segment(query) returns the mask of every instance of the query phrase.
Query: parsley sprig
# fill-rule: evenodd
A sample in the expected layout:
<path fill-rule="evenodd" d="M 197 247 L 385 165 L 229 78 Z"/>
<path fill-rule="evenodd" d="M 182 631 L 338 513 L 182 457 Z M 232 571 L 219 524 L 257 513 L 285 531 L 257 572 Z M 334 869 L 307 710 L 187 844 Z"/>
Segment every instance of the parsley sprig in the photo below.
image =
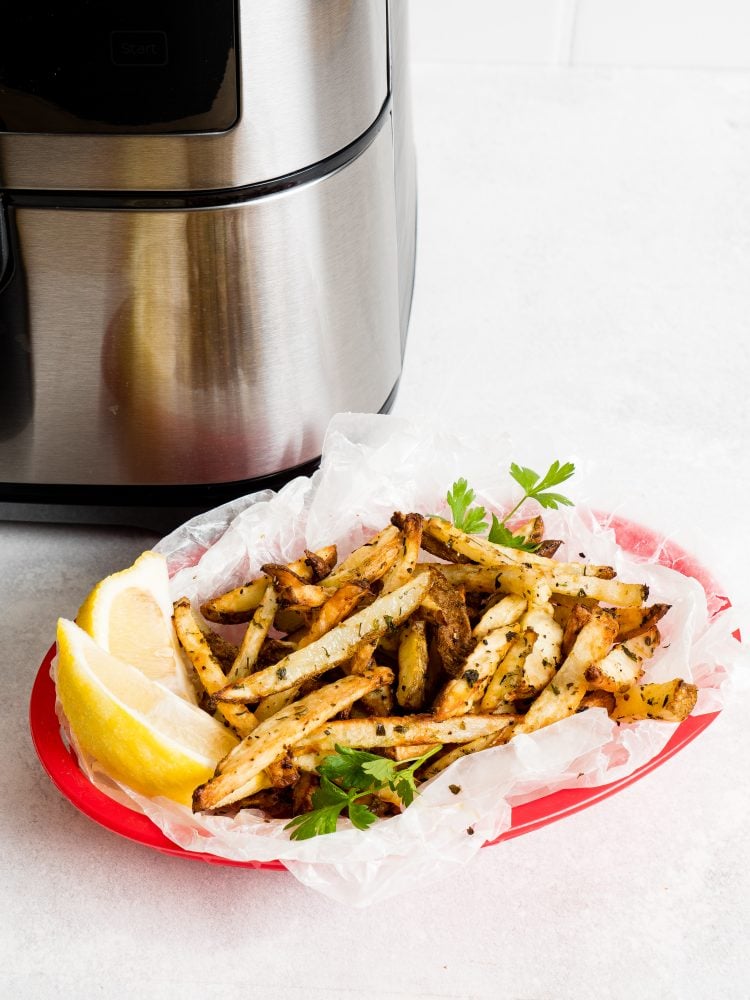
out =
<path fill-rule="evenodd" d="M 436 745 L 419 757 L 397 762 L 360 750 L 356 750 L 335 744 L 336 753 L 326 757 L 317 767 L 321 785 L 312 795 L 313 810 L 295 817 L 284 828 L 292 830 L 291 839 L 300 840 L 335 832 L 338 820 L 344 809 L 355 828 L 366 830 L 378 817 L 360 800 L 387 786 L 399 796 L 406 806 L 410 805 L 416 793 L 415 771 L 441 747 Z"/>
<path fill-rule="evenodd" d="M 528 499 L 533 499 L 546 509 L 557 509 L 561 506 L 572 506 L 572 501 L 567 497 L 551 490 L 573 477 L 575 465 L 569 462 L 562 464 L 555 459 L 543 477 L 530 468 L 511 463 L 510 476 L 524 489 L 524 495 L 506 516 L 501 520 L 494 514 L 487 539 L 494 543 L 526 551 L 534 551 L 537 546 L 516 535 L 507 527 L 507 523 Z M 488 527 L 485 508 L 481 506 L 471 507 L 476 495 L 465 479 L 459 479 L 453 485 L 446 498 L 452 513 L 454 526 L 470 534 L 483 533 Z"/>

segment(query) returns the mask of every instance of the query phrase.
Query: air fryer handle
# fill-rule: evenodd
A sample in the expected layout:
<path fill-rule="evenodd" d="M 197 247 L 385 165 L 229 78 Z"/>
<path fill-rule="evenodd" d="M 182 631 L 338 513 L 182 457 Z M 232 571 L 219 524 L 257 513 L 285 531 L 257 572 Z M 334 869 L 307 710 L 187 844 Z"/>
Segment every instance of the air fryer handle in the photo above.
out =
<path fill-rule="evenodd" d="M 14 211 L 0 193 L 0 440 L 11 438 L 20 433 L 30 421 L 33 409 L 33 395 L 29 317 L 25 277 L 16 229 Z M 4 477 L 0 468 L 0 480 Z"/>

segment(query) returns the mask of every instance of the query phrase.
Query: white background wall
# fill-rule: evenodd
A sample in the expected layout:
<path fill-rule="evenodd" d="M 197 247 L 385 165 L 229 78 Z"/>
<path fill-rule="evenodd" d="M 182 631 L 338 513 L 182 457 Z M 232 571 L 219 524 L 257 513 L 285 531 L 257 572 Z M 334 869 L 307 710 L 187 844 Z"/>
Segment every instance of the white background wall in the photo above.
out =
<path fill-rule="evenodd" d="M 412 51 L 415 61 L 441 60 L 516 65 L 618 66 L 652 68 L 736 69 L 750 68 L 750 0 L 411 0 Z"/>

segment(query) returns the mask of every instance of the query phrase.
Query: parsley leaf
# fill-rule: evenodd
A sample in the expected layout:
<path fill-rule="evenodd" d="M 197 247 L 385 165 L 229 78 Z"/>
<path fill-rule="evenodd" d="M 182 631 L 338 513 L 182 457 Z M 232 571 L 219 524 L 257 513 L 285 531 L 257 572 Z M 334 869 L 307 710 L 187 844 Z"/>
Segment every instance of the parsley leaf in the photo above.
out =
<path fill-rule="evenodd" d="M 416 793 L 415 773 L 424 761 L 442 748 L 438 745 L 431 748 L 418 758 L 397 762 L 366 751 L 356 750 L 335 744 L 336 753 L 328 756 L 317 767 L 321 780 L 320 786 L 312 795 L 313 810 L 293 818 L 284 828 L 292 830 L 291 839 L 300 840 L 334 832 L 343 809 L 347 809 L 349 819 L 357 829 L 366 830 L 377 818 L 367 806 L 357 800 L 388 786 L 400 796 L 405 806 L 411 804 Z"/>
<path fill-rule="evenodd" d="M 318 766 L 317 771 L 321 777 L 337 783 L 346 788 L 364 790 L 371 787 L 373 778 L 365 769 L 365 765 L 372 762 L 382 762 L 384 758 L 365 751 L 356 750 L 336 744 L 336 753 L 324 758 Z"/>
<path fill-rule="evenodd" d="M 485 531 L 489 525 L 484 520 L 487 512 L 483 506 L 470 507 L 476 496 L 474 490 L 469 487 L 467 481 L 462 478 L 453 483 L 452 488 L 448 491 L 446 499 L 453 516 L 453 522 L 456 527 L 470 534 L 479 533 Z"/>
<path fill-rule="evenodd" d="M 493 513 L 492 518 L 492 525 L 488 536 L 488 540 L 493 543 L 529 552 L 535 551 L 539 546 L 528 542 L 521 536 L 515 536 Z"/>
<path fill-rule="evenodd" d="M 571 478 L 575 471 L 574 463 L 566 463 L 561 465 L 556 459 L 541 478 L 534 470 L 512 463 L 510 467 L 510 473 L 513 479 L 524 489 L 525 495 L 514 510 L 518 508 L 527 499 L 534 499 L 544 508 L 558 509 L 559 505 L 572 506 L 572 501 L 560 493 L 548 492 L 551 487 L 559 485 Z"/>

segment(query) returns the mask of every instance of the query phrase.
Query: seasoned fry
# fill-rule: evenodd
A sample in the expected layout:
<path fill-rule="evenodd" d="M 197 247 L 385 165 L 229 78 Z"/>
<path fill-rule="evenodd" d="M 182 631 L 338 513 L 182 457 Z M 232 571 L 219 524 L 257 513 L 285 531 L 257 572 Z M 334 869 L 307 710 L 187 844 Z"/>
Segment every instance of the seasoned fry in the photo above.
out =
<path fill-rule="evenodd" d="M 656 604 L 641 608 L 617 608 L 607 609 L 608 613 L 612 615 L 618 623 L 618 631 L 617 642 L 624 642 L 646 633 L 661 620 L 671 607 L 667 604 Z"/>
<path fill-rule="evenodd" d="M 266 590 L 260 603 L 249 623 L 239 649 L 227 677 L 230 682 L 251 674 L 256 667 L 258 656 L 272 626 L 278 605 L 275 586 L 271 585 Z"/>
<path fill-rule="evenodd" d="M 202 627 L 201 629 L 211 651 L 225 673 L 228 673 L 238 653 L 238 647 L 211 629 Z"/>
<path fill-rule="evenodd" d="M 511 594 L 504 597 L 496 603 L 490 606 L 475 626 L 472 633 L 475 639 L 481 639 L 494 629 L 504 627 L 518 622 L 522 614 L 526 611 L 527 603 L 525 599 L 518 595 Z"/>
<path fill-rule="evenodd" d="M 369 592 L 365 584 L 358 582 L 351 582 L 343 585 L 331 595 L 315 614 L 309 627 L 304 631 L 294 633 L 292 638 L 298 649 L 304 648 L 323 636 L 347 617 L 361 600 Z"/>
<path fill-rule="evenodd" d="M 321 606 L 329 596 L 321 586 L 307 582 L 300 576 L 284 565 L 268 563 L 262 567 L 263 572 L 272 578 L 275 582 L 279 603 L 286 607 L 307 609 Z"/>
<path fill-rule="evenodd" d="M 520 619 L 520 628 L 533 630 L 536 636 L 530 654 L 523 660 L 523 686 L 517 690 L 516 697 L 527 697 L 538 692 L 550 681 L 561 661 L 562 630 L 554 618 L 551 605 L 546 605 L 530 608 Z"/>
<path fill-rule="evenodd" d="M 437 718 L 446 718 L 469 713 L 475 704 L 481 701 L 489 682 L 516 636 L 515 632 L 506 628 L 500 628 L 489 633 L 478 641 L 476 646 L 466 660 L 464 668 L 460 676 L 453 678 L 446 683 L 435 702 L 434 711 Z"/>
<path fill-rule="evenodd" d="M 672 722 L 681 722 L 691 713 L 697 701 L 697 687 L 680 679 L 676 679 L 665 683 L 651 683 L 634 685 L 623 693 L 615 696 L 615 705 L 610 717 L 622 722 L 648 718 Z"/>
<path fill-rule="evenodd" d="M 603 690 L 617 694 L 625 691 L 638 680 L 642 672 L 642 661 L 652 656 L 659 643 L 659 631 L 655 626 L 647 632 L 615 646 L 606 657 L 588 667 L 585 673 L 587 684 L 590 689 Z"/>
<path fill-rule="evenodd" d="M 221 689 L 215 694 L 218 702 L 256 702 L 270 694 L 287 689 L 308 678 L 317 676 L 350 658 L 361 643 L 377 637 L 397 626 L 417 608 L 432 582 L 431 574 L 422 574 L 392 593 L 378 599 L 369 607 L 357 613 L 334 628 L 331 632 L 307 646 L 290 654 L 278 663 Z"/>
<path fill-rule="evenodd" d="M 586 575 L 569 575 L 562 571 L 555 574 L 551 587 L 553 593 L 579 597 L 590 597 L 602 602 L 620 607 L 641 607 L 648 599 L 649 589 L 647 585 L 623 583 L 617 580 L 600 578 Z"/>
<path fill-rule="evenodd" d="M 243 623 L 249 621 L 261 601 L 269 582 L 268 577 L 263 577 L 242 585 L 212 599 L 201 605 L 200 611 L 204 618 L 210 621 L 223 624 Z"/>
<path fill-rule="evenodd" d="M 421 605 L 420 612 L 435 623 L 434 643 L 435 653 L 439 658 L 446 673 L 455 677 L 460 671 L 466 657 L 474 646 L 464 593 L 461 589 L 451 587 L 445 579 L 441 570 L 433 568 L 430 572 L 432 584 Z"/>
<path fill-rule="evenodd" d="M 587 684 L 584 672 L 591 664 L 603 659 L 610 649 L 617 633 L 617 623 L 610 617 L 602 613 L 589 621 L 581 630 L 569 655 L 553 678 L 531 705 L 523 721 L 516 728 L 516 732 L 530 732 L 551 724 L 575 712 L 586 692 Z"/>
<path fill-rule="evenodd" d="M 575 603 L 570 607 L 564 627 L 562 641 L 562 656 L 567 658 L 579 633 L 585 624 L 590 621 L 594 614 L 594 610 L 589 606 L 583 603 Z"/>
<path fill-rule="evenodd" d="M 515 537 L 523 539 L 524 542 L 530 545 L 538 546 L 543 542 L 545 529 L 543 518 L 538 515 L 520 524 L 514 526 L 510 529 Z"/>
<path fill-rule="evenodd" d="M 474 562 L 488 568 L 500 568 L 506 565 L 520 565 L 538 568 L 541 572 L 553 574 L 561 573 L 566 576 L 582 575 L 611 580 L 615 574 L 612 567 L 578 563 L 558 563 L 537 554 L 496 544 L 476 535 L 468 535 L 443 519 L 434 516 L 425 519 L 423 532 L 450 548 L 466 556 Z"/>
<path fill-rule="evenodd" d="M 328 720 L 367 692 L 394 680 L 391 670 L 379 668 L 362 675 L 351 675 L 333 682 L 306 696 L 263 722 L 219 763 L 215 776 L 194 791 L 193 805 L 194 811 L 219 808 L 246 796 L 256 777 L 290 746 L 298 743 Z"/>
<path fill-rule="evenodd" d="M 398 670 L 396 700 L 401 707 L 417 711 L 424 706 L 429 655 L 426 636 L 425 622 L 411 621 L 402 629 L 398 655 Z"/>
<path fill-rule="evenodd" d="M 417 563 L 421 544 L 423 519 L 420 514 L 411 513 L 404 516 L 402 531 L 402 551 L 396 560 L 384 576 L 382 593 L 389 593 L 408 582 L 414 573 Z"/>
<path fill-rule="evenodd" d="M 358 719 L 335 720 L 327 723 L 298 744 L 302 752 L 331 752 L 336 744 L 361 748 L 388 747 L 423 744 L 427 745 L 461 743 L 468 742 L 478 737 L 496 733 L 507 727 L 506 717 L 493 715 L 470 715 L 440 720 L 433 715 L 416 715 Z"/>
<path fill-rule="evenodd" d="M 397 559 L 401 545 L 399 531 L 394 525 L 389 525 L 372 539 L 352 552 L 330 575 L 321 581 L 321 586 L 329 590 L 334 590 L 346 583 L 356 580 L 371 583 L 381 578 Z"/>
<path fill-rule="evenodd" d="M 526 689 L 524 677 L 524 662 L 531 653 L 537 636 L 533 629 L 525 629 L 512 639 L 504 657 L 500 661 L 487 686 L 481 702 L 480 710 L 487 713 L 497 711 L 503 704 L 518 700 Z"/>
<path fill-rule="evenodd" d="M 183 597 L 174 604 L 173 620 L 177 636 L 181 645 L 194 668 L 201 683 L 208 694 L 212 694 L 226 684 L 226 677 L 219 662 L 215 656 L 193 612 L 189 600 Z M 253 713 L 242 705 L 228 705 L 219 709 L 225 720 L 243 737 L 252 732 L 257 725 L 257 720 Z"/>
<path fill-rule="evenodd" d="M 337 549 L 336 545 L 328 545 L 316 551 L 312 551 L 305 549 L 305 562 L 310 568 L 313 582 L 318 582 L 331 573 L 336 564 L 337 558 Z"/>

